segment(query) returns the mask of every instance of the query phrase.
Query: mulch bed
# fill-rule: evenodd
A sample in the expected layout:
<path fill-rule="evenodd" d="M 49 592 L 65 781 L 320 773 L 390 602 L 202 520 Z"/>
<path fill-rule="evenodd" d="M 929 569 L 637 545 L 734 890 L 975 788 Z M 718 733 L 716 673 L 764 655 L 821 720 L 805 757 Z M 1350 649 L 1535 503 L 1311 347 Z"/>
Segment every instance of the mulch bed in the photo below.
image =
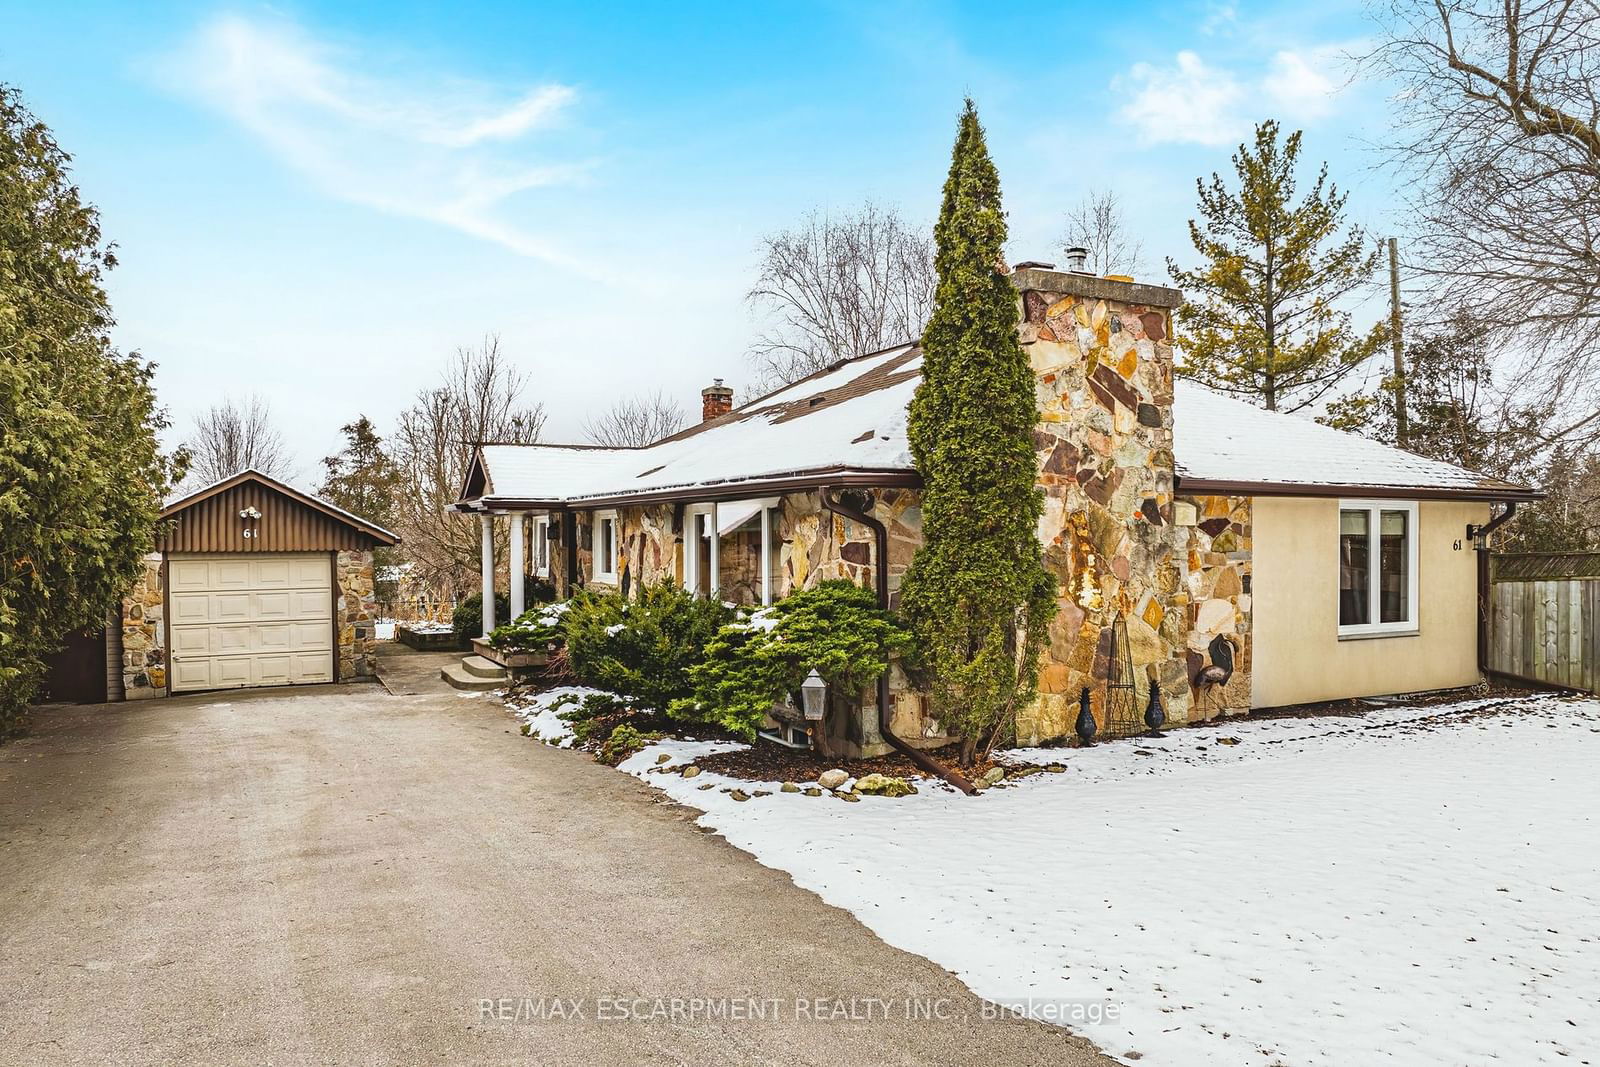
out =
<path fill-rule="evenodd" d="M 798 783 L 813 781 L 822 772 L 832 768 L 840 768 L 857 777 L 873 773 L 909 779 L 925 777 L 924 772 L 908 758 L 896 752 L 872 759 L 850 760 L 839 758 L 828 760 L 809 750 L 792 749 L 767 741 L 759 741 L 747 750 L 713 754 L 695 760 L 702 769 L 754 781 L 792 781 Z M 945 762 L 951 762 L 954 752 L 953 747 L 948 751 L 930 751 L 930 755 Z"/>

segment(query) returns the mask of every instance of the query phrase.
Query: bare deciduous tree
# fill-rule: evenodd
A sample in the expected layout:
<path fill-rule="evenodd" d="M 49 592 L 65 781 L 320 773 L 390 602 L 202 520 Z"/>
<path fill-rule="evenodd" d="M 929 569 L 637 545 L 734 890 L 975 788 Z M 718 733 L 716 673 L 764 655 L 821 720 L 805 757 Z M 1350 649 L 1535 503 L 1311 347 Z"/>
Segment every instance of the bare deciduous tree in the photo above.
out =
<path fill-rule="evenodd" d="M 897 212 L 868 202 L 857 210 L 836 214 L 813 210 L 799 225 L 762 238 L 759 274 L 746 299 L 766 319 L 766 326 L 749 354 L 763 386 L 782 385 L 824 368 L 839 360 L 918 339 L 931 313 L 935 280 L 931 229 L 909 225 Z"/>
<path fill-rule="evenodd" d="M 606 446 L 640 448 L 675 433 L 686 424 L 687 414 L 683 406 L 658 391 L 618 400 L 610 409 L 586 423 L 585 434 L 593 443 Z"/>
<path fill-rule="evenodd" d="M 1082 247 L 1088 250 L 1088 268 L 1097 275 L 1120 274 L 1137 276 L 1144 268 L 1142 242 L 1131 234 L 1117 194 L 1110 190 L 1091 189 L 1067 215 L 1065 231 L 1062 238 L 1062 248 Z"/>
<path fill-rule="evenodd" d="M 440 384 L 420 392 L 411 408 L 402 413 L 392 438 L 394 457 L 402 476 L 396 504 L 396 519 L 406 559 L 413 564 L 418 579 L 438 595 L 457 594 L 474 589 L 481 559 L 478 521 L 444 511 L 458 497 L 476 442 L 528 444 L 538 440 L 546 417 L 542 404 L 526 404 L 522 397 L 528 379 L 504 356 L 497 336 L 489 336 L 478 348 L 461 347 L 444 371 Z"/>
<path fill-rule="evenodd" d="M 290 473 L 294 462 L 281 434 L 272 424 L 269 404 L 253 394 L 246 402 L 241 403 L 229 398 L 195 418 L 193 430 L 184 445 L 189 457 L 188 484 L 207 485 L 224 480 L 243 470 L 253 469 L 273 477 L 284 477 Z"/>
<path fill-rule="evenodd" d="M 1537 380 L 1553 396 L 1574 396 L 1600 378 L 1600 9 L 1595 0 L 1391 0 L 1384 12 L 1385 41 L 1366 61 L 1396 84 L 1400 124 L 1389 148 L 1413 191 L 1409 204 L 1416 229 L 1412 257 L 1443 296 L 1466 303 L 1476 317 L 1527 353 L 1531 362 L 1519 378 Z"/>

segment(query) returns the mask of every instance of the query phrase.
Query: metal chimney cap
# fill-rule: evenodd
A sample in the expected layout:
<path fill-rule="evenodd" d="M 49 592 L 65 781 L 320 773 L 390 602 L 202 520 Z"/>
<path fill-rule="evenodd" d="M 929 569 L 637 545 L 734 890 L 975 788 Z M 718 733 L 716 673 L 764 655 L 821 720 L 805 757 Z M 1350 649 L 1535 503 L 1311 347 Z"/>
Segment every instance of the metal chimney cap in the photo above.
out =
<path fill-rule="evenodd" d="M 1074 273 L 1088 273 L 1087 266 L 1088 249 L 1080 246 L 1075 246 L 1064 249 L 1067 270 Z"/>

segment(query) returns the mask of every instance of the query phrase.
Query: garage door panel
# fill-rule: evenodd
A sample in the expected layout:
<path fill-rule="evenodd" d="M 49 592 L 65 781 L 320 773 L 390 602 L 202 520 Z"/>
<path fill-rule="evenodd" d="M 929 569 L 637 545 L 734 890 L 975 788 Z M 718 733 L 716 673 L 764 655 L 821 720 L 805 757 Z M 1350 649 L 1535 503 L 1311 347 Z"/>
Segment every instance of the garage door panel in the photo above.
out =
<path fill-rule="evenodd" d="M 212 641 L 212 628 L 207 626 L 185 626 L 173 628 L 171 641 L 173 657 L 207 656 L 213 652 Z"/>
<path fill-rule="evenodd" d="M 174 691 L 313 683 L 333 681 L 332 595 L 329 562 L 325 555 L 248 556 L 169 559 L 173 662 L 170 673 Z"/>
<path fill-rule="evenodd" d="M 244 622 L 252 618 L 252 601 L 255 595 L 249 592 L 236 592 L 232 593 L 210 593 L 209 615 L 207 621 L 214 623 Z"/>
<path fill-rule="evenodd" d="M 258 592 L 254 594 L 254 617 L 260 620 L 286 620 L 294 617 L 291 600 L 292 594 L 286 590 L 279 592 Z"/>
<path fill-rule="evenodd" d="M 294 656 L 291 668 L 291 681 L 295 684 L 305 684 L 332 681 L 331 664 L 331 653 L 299 653 Z"/>
<path fill-rule="evenodd" d="M 330 580 L 329 565 L 325 559 L 296 558 L 289 562 L 291 573 L 291 584 L 298 588 L 327 588 Z"/>
<path fill-rule="evenodd" d="M 252 564 L 245 560 L 217 560 L 211 562 L 209 568 L 209 588 L 216 590 L 239 590 L 248 589 L 253 585 Z"/>
<path fill-rule="evenodd" d="M 248 654 L 254 650 L 253 636 L 256 629 L 254 625 L 246 623 L 228 626 L 215 626 L 206 628 L 211 635 L 210 655 L 227 655 Z"/>
<path fill-rule="evenodd" d="M 175 625 L 194 623 L 208 623 L 212 618 L 211 594 L 204 592 L 190 592 L 188 593 L 174 593 L 169 596 L 172 620 Z"/>
<path fill-rule="evenodd" d="M 174 559 L 169 561 L 168 572 L 168 589 L 173 594 L 198 590 L 206 590 L 212 588 L 209 563 L 204 560 Z"/>

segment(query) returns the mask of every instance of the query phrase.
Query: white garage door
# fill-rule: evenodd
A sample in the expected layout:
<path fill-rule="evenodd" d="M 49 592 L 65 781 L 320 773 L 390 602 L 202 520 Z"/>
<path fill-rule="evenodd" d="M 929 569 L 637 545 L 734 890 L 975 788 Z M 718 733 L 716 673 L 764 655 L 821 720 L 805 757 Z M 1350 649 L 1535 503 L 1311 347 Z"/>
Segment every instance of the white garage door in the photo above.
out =
<path fill-rule="evenodd" d="M 174 555 L 169 558 L 168 584 L 172 691 L 179 691 L 328 682 L 333 680 L 332 577 L 329 555 L 255 555 Z"/>

